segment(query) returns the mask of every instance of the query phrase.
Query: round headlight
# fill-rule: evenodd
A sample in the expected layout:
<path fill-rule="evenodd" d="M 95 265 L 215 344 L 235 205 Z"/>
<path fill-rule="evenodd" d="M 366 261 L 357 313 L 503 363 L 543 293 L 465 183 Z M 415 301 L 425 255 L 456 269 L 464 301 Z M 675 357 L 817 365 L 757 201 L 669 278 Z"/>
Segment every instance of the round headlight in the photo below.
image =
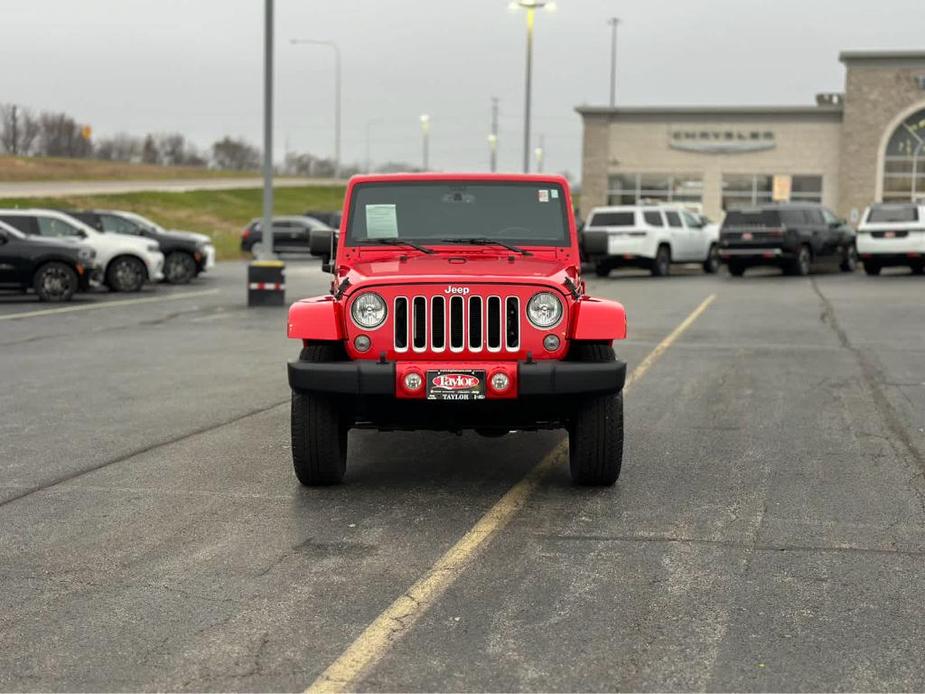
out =
<path fill-rule="evenodd" d="M 351 310 L 351 315 L 355 324 L 364 329 L 371 329 L 379 327 L 385 320 L 387 312 L 385 301 L 377 293 L 367 292 L 359 295 L 354 299 Z"/>
<path fill-rule="evenodd" d="M 531 323 L 538 328 L 543 329 L 547 329 L 553 327 L 561 320 L 562 314 L 562 305 L 560 300 L 553 294 L 549 292 L 542 292 L 533 296 L 527 304 L 527 316 Z"/>

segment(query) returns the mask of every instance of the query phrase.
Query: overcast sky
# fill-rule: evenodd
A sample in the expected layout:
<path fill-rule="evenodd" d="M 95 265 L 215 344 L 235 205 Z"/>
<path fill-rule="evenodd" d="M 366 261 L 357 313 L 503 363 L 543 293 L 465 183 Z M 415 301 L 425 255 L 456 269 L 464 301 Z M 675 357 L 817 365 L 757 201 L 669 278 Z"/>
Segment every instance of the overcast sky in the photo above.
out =
<path fill-rule="evenodd" d="M 535 39 L 533 132 L 546 138 L 546 170 L 580 172 L 580 125 L 576 104 L 604 104 L 609 97 L 609 16 L 620 16 L 617 100 L 622 105 L 811 104 L 816 92 L 843 90 L 844 71 L 836 56 L 843 49 L 925 49 L 925 2 L 921 0 L 558 0 L 556 11 L 538 13 Z M 280 158 L 286 149 L 333 155 L 333 53 L 324 47 L 289 45 L 291 37 L 336 40 L 343 54 L 343 160 L 364 161 L 368 127 L 372 160 L 420 161 L 419 114 L 431 115 L 431 166 L 443 169 L 487 169 L 490 96 L 500 97 L 500 168 L 517 171 L 521 163 L 525 37 L 524 14 L 509 9 L 507 0 L 277 0 L 276 152 Z M 93 126 L 95 135 L 179 131 L 203 146 L 228 133 L 261 142 L 262 0 L 0 0 L 0 101 L 67 112 Z"/>

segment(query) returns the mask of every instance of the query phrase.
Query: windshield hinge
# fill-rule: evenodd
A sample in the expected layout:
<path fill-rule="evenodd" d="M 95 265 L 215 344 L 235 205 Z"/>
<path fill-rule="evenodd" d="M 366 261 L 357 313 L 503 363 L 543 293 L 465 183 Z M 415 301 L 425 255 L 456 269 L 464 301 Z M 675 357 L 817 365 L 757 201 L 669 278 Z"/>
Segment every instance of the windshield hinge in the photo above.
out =
<path fill-rule="evenodd" d="M 578 288 L 575 284 L 570 278 L 566 277 L 563 283 L 575 300 L 580 300 L 581 296 L 581 293 Z"/>
<path fill-rule="evenodd" d="M 337 301 L 341 298 L 346 290 L 350 285 L 350 281 L 347 277 L 339 285 L 334 293 L 334 297 Z"/>

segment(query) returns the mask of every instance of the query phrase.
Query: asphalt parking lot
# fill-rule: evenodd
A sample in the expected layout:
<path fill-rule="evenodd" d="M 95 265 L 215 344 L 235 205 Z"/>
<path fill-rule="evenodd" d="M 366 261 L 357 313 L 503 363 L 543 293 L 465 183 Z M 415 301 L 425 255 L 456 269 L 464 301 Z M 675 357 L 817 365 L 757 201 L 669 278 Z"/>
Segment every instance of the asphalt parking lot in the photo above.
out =
<path fill-rule="evenodd" d="M 298 350 L 285 339 L 285 310 L 244 308 L 244 265 L 222 264 L 192 286 L 144 291 L 140 296 L 77 296 L 72 304 L 52 307 L 18 295 L 0 296 L 0 690 L 289 690 L 307 688 L 394 602 L 552 450 L 559 458 L 512 517 L 479 548 L 412 623 L 395 625 L 394 637 L 349 687 L 361 690 L 923 690 L 925 682 L 925 280 L 909 274 L 825 274 L 799 279 L 768 273 L 737 279 L 686 272 L 661 281 L 633 271 L 589 281 L 590 293 L 625 302 L 631 338 L 616 349 L 633 370 L 710 296 L 716 297 L 638 377 L 626 399 L 626 446 L 622 478 L 612 490 L 571 487 L 557 432 L 512 434 L 497 440 L 468 435 L 352 432 L 346 485 L 337 488 L 301 489 L 291 471 L 286 363 Z M 290 263 L 288 299 L 326 291 L 326 280 L 315 263 Z"/>

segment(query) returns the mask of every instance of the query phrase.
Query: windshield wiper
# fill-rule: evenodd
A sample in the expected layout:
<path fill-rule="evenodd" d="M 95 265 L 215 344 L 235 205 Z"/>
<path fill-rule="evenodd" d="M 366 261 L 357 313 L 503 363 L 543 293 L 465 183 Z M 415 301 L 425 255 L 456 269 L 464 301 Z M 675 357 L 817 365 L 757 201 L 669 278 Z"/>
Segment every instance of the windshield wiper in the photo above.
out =
<path fill-rule="evenodd" d="M 533 253 L 506 242 L 486 237 L 469 237 L 467 238 L 449 238 L 439 239 L 443 243 L 461 244 L 482 245 L 498 245 L 524 256 L 529 256 Z"/>
<path fill-rule="evenodd" d="M 386 237 L 388 238 L 374 239 L 367 239 L 357 242 L 362 245 L 404 245 L 415 249 L 426 254 L 433 254 L 436 252 L 431 249 L 411 241 L 394 237 Z"/>

